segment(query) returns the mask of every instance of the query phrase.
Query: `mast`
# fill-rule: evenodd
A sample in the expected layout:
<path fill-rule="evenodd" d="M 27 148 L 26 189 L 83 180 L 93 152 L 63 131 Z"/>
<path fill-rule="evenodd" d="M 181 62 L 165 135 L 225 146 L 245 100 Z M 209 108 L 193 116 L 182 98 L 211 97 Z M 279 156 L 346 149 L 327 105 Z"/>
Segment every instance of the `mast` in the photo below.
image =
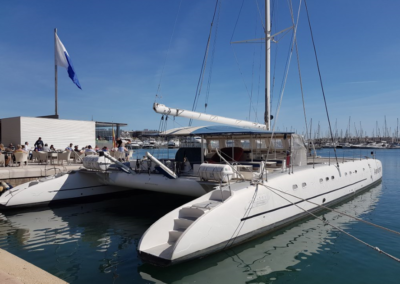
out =
<path fill-rule="evenodd" d="M 58 90 L 57 86 L 58 74 L 56 58 L 56 53 L 54 58 L 55 70 L 55 114 L 57 117 L 58 113 L 58 101 L 57 103 Z M 54 50 L 56 50 L 56 42 L 57 28 L 55 28 L 54 31 Z"/>
<path fill-rule="evenodd" d="M 265 70 L 265 124 L 268 131 L 271 128 L 270 123 L 271 114 L 270 113 L 270 39 L 271 32 L 270 21 L 270 0 L 265 0 L 265 55 L 266 59 Z"/>

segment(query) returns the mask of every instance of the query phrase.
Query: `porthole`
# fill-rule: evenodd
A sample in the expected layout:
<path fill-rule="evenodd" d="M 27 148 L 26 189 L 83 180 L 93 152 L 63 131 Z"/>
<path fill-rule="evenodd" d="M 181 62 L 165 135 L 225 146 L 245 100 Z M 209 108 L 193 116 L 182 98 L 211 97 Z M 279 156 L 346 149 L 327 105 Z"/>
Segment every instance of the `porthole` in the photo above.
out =
<path fill-rule="evenodd" d="M 326 177 L 326 181 L 329 181 L 329 177 Z"/>
<path fill-rule="evenodd" d="M 333 181 L 334 177 L 334 176 L 332 176 L 331 178 Z"/>
<path fill-rule="evenodd" d="M 319 180 L 321 184 L 322 182 L 323 184 L 323 179 L 322 178 Z"/>
<path fill-rule="evenodd" d="M 345 176 L 347 176 L 347 172 L 345 172 Z"/>
<path fill-rule="evenodd" d="M 365 168 L 363 168 L 363 171 L 365 171 Z"/>
<path fill-rule="evenodd" d="M 298 188 L 298 186 L 296 184 L 292 186 L 294 190 Z"/>
<path fill-rule="evenodd" d="M 302 183 L 302 187 L 306 187 L 308 185 L 305 183 L 306 182 Z"/>
<path fill-rule="evenodd" d="M 355 173 L 357 173 L 357 170 L 355 170 Z"/>

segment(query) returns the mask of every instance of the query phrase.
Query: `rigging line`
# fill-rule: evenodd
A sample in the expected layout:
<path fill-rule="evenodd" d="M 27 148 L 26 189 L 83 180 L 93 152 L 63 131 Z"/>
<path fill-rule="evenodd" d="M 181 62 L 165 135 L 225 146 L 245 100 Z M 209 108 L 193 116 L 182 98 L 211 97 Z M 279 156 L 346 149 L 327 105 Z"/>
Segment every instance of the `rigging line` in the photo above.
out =
<path fill-rule="evenodd" d="M 192 108 L 192 112 L 196 109 L 199 97 L 201 92 L 202 84 L 204 78 L 204 74 L 206 67 L 206 65 L 208 54 L 210 42 L 212 31 L 214 21 L 219 1 L 220 0 L 217 0 L 216 3 L 212 20 L 210 27 L 210 30 L 207 42 L 206 47 L 205 53 L 203 58 L 203 62 L 198 83 L 194 100 Z M 193 125 L 192 124 L 193 119 L 189 119 L 189 126 Z"/>
<path fill-rule="evenodd" d="M 299 206 L 295 203 L 287 199 L 273 190 L 273 189 L 266 186 L 264 184 L 258 183 L 259 184 L 265 187 L 280 197 L 298 208 L 308 214 L 318 219 L 324 223 L 336 229 L 359 242 L 381 253 L 398 262 L 400 262 L 400 259 L 395 257 L 395 256 L 389 254 L 382 250 L 367 243 L 356 237 L 345 231 L 339 227 L 332 224 L 325 220 L 324 220 L 317 216 L 313 213 Z"/>
<path fill-rule="evenodd" d="M 164 115 L 163 114 L 160 120 L 158 131 L 160 132 L 162 129 L 162 123 L 164 119 Z"/>
<path fill-rule="evenodd" d="M 325 108 L 327 116 L 329 127 L 330 134 L 334 151 L 338 169 L 339 167 L 338 159 L 337 155 L 336 148 L 334 144 L 334 140 L 332 132 L 332 128 L 331 126 L 330 119 L 328 111 L 326 99 L 323 86 L 321 73 L 320 70 L 317 54 L 316 48 L 313 36 L 311 24 L 308 10 L 306 0 L 304 0 L 309 27 L 315 55 L 317 66 L 320 82 L 321 87 L 324 100 Z"/>
<path fill-rule="evenodd" d="M 299 76 L 301 93 L 302 96 L 303 110 L 305 122 L 306 132 L 306 138 L 307 140 L 308 127 L 306 115 L 305 103 L 304 96 L 303 86 L 301 72 L 299 56 L 297 40 L 297 37 L 295 37 L 295 46 L 297 62 Z M 292 23 L 294 26 L 293 16 L 292 18 Z M 291 8 L 291 13 L 293 13 L 293 11 Z M 301 6 L 301 3 L 300 4 Z"/>
<path fill-rule="evenodd" d="M 252 71 L 251 89 L 250 96 L 249 113 L 249 117 L 248 119 L 250 122 L 251 118 L 251 111 L 253 95 L 254 79 L 254 70 L 255 62 L 256 50 L 256 46 L 254 46 L 253 49 L 253 54 Z M 257 36 L 257 22 L 256 20 L 255 31 L 255 39 Z M 256 110 L 255 111 L 256 113 Z"/>
<path fill-rule="evenodd" d="M 207 110 L 209 96 L 210 92 L 212 75 L 214 60 L 215 57 L 216 43 L 219 27 L 219 22 L 221 10 L 222 2 L 222 0 L 220 5 L 219 5 L 215 31 L 213 47 L 211 58 L 210 66 L 210 70 L 208 78 L 206 94 L 205 103 L 205 114 Z"/>
<path fill-rule="evenodd" d="M 161 82 L 163 78 L 164 74 L 164 70 L 166 65 L 167 59 L 168 58 L 171 46 L 173 37 L 174 35 L 177 22 L 181 7 L 182 1 L 183 0 L 181 0 L 179 6 L 174 25 L 172 34 L 171 35 L 170 41 L 169 43 L 167 52 L 162 69 L 160 78 L 155 98 L 155 103 L 157 100 L 157 98 L 160 91 L 161 86 Z"/>
<path fill-rule="evenodd" d="M 259 18 L 263 28 L 264 33 L 265 35 L 265 27 L 264 23 L 262 19 L 263 19 L 263 17 L 260 10 L 258 3 L 258 2 L 259 1 L 255 0 L 258 13 L 259 13 Z"/>
<path fill-rule="evenodd" d="M 236 63 L 238 66 L 240 75 L 241 75 L 243 82 L 245 86 L 246 91 L 248 96 L 250 97 L 247 85 L 244 79 L 242 70 L 241 70 L 239 62 L 234 48 L 232 44 L 232 49 L 235 59 Z M 243 0 L 235 24 L 231 37 L 230 42 L 234 41 L 233 40 L 233 36 L 234 36 L 241 12 L 244 4 L 244 0 Z M 253 106 L 253 110 L 256 111 L 254 108 Z"/>
<path fill-rule="evenodd" d="M 270 186 L 265 185 L 263 186 L 268 187 L 272 189 L 293 197 L 306 202 L 319 206 L 323 208 L 339 214 L 342 215 L 352 218 L 356 220 L 375 227 L 382 229 L 395 234 L 400 235 L 400 232 L 395 231 L 385 227 L 375 224 L 365 220 L 359 218 L 348 214 L 328 207 L 321 204 L 321 205 L 308 200 L 291 194 Z"/>
<path fill-rule="evenodd" d="M 271 101 L 270 104 L 273 105 L 274 93 L 275 84 L 276 74 L 276 68 L 278 53 L 279 49 L 279 45 L 276 45 L 275 51 L 274 62 L 274 71 L 272 81 L 271 93 L 270 100 Z M 271 19 L 276 22 L 274 26 L 277 26 L 276 20 L 277 22 L 277 17 Z M 276 9 L 278 8 L 274 8 L 279 4 L 277 4 L 273 6 L 275 7 L 273 8 Z"/>
<path fill-rule="evenodd" d="M 240 7 L 238 16 L 237 17 L 233 31 L 231 37 L 230 42 L 232 42 L 233 36 L 236 30 L 237 25 L 239 20 L 239 17 L 241 13 L 245 0 L 243 0 L 242 3 L 241 7 Z"/>
<path fill-rule="evenodd" d="M 260 53 L 259 68 L 258 72 L 259 76 L 258 81 L 257 100 L 255 112 L 255 121 L 258 122 L 259 122 L 258 117 L 258 109 L 259 99 L 261 83 L 261 76 L 262 62 L 261 58 L 262 58 L 263 45 L 260 45 Z"/>
<path fill-rule="evenodd" d="M 297 30 L 300 13 L 301 7 L 301 0 L 300 1 L 300 3 L 297 16 L 296 24 L 293 30 L 292 41 L 292 42 L 289 55 L 287 62 L 286 69 L 286 73 L 284 79 L 282 83 L 282 87 L 281 92 L 280 99 L 278 103 L 276 114 L 276 117 L 273 124 L 273 128 L 267 151 L 267 160 L 270 153 L 271 145 L 272 147 L 273 135 L 274 137 L 276 123 L 278 119 L 281 105 L 286 84 L 288 76 L 290 64 L 293 52 L 294 41 L 296 37 Z M 293 18 L 293 12 L 291 15 L 292 15 Z"/>
<path fill-rule="evenodd" d="M 232 50 L 235 58 L 236 63 L 238 66 L 239 72 L 241 76 L 243 83 L 245 87 L 246 91 L 248 97 L 251 98 L 249 92 L 248 87 L 244 79 L 243 73 L 240 66 L 235 50 L 233 47 L 233 45 L 230 46 L 232 46 Z M 254 112 L 256 111 L 253 105 L 252 107 Z"/>

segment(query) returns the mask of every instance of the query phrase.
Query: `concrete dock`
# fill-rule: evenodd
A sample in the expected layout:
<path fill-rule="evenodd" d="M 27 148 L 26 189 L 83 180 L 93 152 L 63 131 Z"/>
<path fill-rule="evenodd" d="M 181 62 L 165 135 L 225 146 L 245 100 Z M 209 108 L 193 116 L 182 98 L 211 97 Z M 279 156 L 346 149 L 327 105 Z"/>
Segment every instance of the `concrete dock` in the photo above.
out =
<path fill-rule="evenodd" d="M 4 181 L 14 186 L 34 180 L 43 177 L 56 174 L 54 173 L 67 172 L 73 170 L 78 170 L 83 165 L 81 164 L 60 165 L 54 164 L 48 164 L 28 163 L 28 165 L 15 166 L 7 167 L 0 167 L 0 181 Z"/>
<path fill-rule="evenodd" d="M 0 283 L 5 284 L 55 284 L 68 283 L 39 268 L 12 254 L 11 254 L 4 250 L 0 249 Z"/>

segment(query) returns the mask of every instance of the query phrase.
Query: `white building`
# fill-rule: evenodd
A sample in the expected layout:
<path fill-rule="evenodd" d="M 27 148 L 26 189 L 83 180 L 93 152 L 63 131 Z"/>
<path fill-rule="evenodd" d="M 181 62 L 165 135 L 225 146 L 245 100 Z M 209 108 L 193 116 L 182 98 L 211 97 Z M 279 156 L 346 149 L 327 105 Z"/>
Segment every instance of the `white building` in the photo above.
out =
<path fill-rule="evenodd" d="M 15 117 L 11 118 L 5 118 L 0 120 L 0 142 L 4 144 L 6 148 L 11 142 L 15 145 L 19 144 L 23 145 L 27 141 L 32 148 L 37 139 L 41 137 L 44 143 L 47 143 L 49 147 L 53 144 L 56 149 L 64 149 L 72 143 L 80 148 L 90 145 L 94 148 L 96 140 L 96 135 L 95 131 L 96 125 L 96 121 L 89 121 L 71 120 L 48 118 L 20 117 Z"/>

